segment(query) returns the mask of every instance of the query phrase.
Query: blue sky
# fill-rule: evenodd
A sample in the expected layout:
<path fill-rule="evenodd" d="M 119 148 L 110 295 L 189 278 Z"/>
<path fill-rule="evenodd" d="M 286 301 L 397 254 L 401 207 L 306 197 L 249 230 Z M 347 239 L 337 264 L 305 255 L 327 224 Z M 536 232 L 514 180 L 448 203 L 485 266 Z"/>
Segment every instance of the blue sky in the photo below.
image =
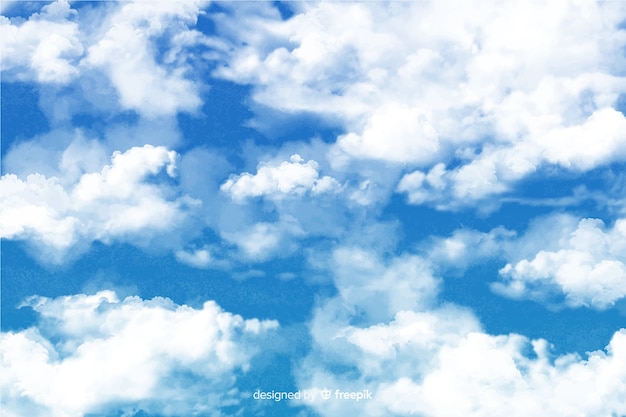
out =
<path fill-rule="evenodd" d="M 409 416 L 626 416 L 626 157 L 626 8 L 622 2 L 529 2 L 522 5 L 493 2 L 211 2 L 186 0 L 178 2 L 2 2 L 2 117 L 0 234 L 2 238 L 0 384 L 2 415 L 71 417 L 94 416 Z M 299 393 L 304 397 L 279 401 L 254 398 L 271 391 Z M 372 394 L 358 401 L 339 392 Z"/>

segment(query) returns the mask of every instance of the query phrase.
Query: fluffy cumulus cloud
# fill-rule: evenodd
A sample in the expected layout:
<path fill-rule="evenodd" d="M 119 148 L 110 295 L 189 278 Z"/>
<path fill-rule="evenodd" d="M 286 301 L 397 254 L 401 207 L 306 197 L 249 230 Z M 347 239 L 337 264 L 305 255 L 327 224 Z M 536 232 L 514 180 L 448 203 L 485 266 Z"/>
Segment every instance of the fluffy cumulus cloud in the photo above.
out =
<path fill-rule="evenodd" d="M 476 317 L 469 311 L 453 304 L 438 302 L 436 298 L 436 282 L 427 261 L 417 257 L 401 257 L 382 263 L 374 254 L 343 249 L 336 253 L 333 268 L 340 266 L 334 280 L 339 294 L 321 303 L 315 311 L 311 324 L 314 347 L 297 372 L 300 388 L 313 390 L 331 389 L 331 397 L 327 401 L 320 398 L 304 401 L 323 416 L 338 416 L 354 413 L 367 416 L 412 415 L 439 417 L 466 415 L 478 417 L 500 415 L 524 416 L 529 415 L 558 417 L 623 415 L 626 411 L 626 330 L 617 331 L 604 350 L 589 353 L 583 358 L 576 354 L 554 355 L 548 342 L 542 339 L 531 340 L 518 334 L 493 335 L 485 332 Z M 369 390 L 373 398 L 357 402 L 336 397 L 336 391 L 356 391 Z M 412 297 L 406 287 L 402 292 L 407 298 L 422 301 L 409 303 L 389 297 L 395 285 L 415 288 L 418 298 Z M 377 296 L 372 296 L 372 288 L 384 281 L 386 290 Z M 365 285 L 360 285 L 363 275 L 376 274 L 380 279 L 365 279 Z"/>
<path fill-rule="evenodd" d="M 626 269 L 624 253 L 626 246 L 626 220 L 619 219 L 608 229 L 600 219 L 583 219 L 576 223 L 573 218 L 567 217 L 556 223 L 561 225 L 560 230 L 554 230 L 544 248 L 539 248 L 527 257 L 507 264 L 500 271 L 502 280 L 494 284 L 493 288 L 500 293 L 513 298 L 528 298 L 551 302 L 554 297 L 565 296 L 564 303 L 572 307 L 584 306 L 605 309 L 626 296 Z M 536 247 L 544 243 L 539 241 Z"/>
<path fill-rule="evenodd" d="M 274 321 L 245 320 L 241 317 L 224 311 L 210 300 L 198 308 L 174 304 L 171 300 L 159 297 L 149 300 L 133 297 L 120 300 L 113 291 L 103 291 L 92 295 L 83 294 L 56 298 L 33 297 L 24 304 L 32 307 L 40 317 L 39 326 L 20 331 L 3 333 L 0 348 L 1 387 L 3 413 L 13 416 L 23 415 L 65 417 L 81 417 L 87 414 L 103 414 L 143 410 L 161 415 L 222 415 L 219 408 L 226 404 L 236 404 L 239 398 L 236 390 L 232 391 L 236 372 L 246 372 L 251 357 L 256 351 L 253 346 L 279 325 Z"/>
<path fill-rule="evenodd" d="M 123 153 L 115 152 L 108 164 L 96 171 L 82 173 L 72 182 L 71 169 L 69 177 L 49 177 L 36 173 L 21 178 L 13 174 L 5 174 L 0 181 L 0 192 L 3 203 L 0 210 L 1 227 L 0 233 L 3 238 L 28 240 L 40 248 L 46 261 L 61 262 L 73 246 L 79 251 L 81 246 L 95 240 L 107 243 L 117 239 L 148 238 L 156 232 L 171 230 L 184 219 L 184 208 L 197 203 L 193 200 L 173 194 L 166 182 L 154 183 L 150 178 L 164 171 L 170 178 L 175 175 L 176 153 L 165 148 L 146 145 L 142 147 L 135 147 Z"/>
<path fill-rule="evenodd" d="M 504 147 L 486 146 L 480 155 L 475 155 L 473 160 L 459 168 L 452 170 L 443 169 L 443 164 L 436 165 L 426 173 L 418 170 L 404 176 L 399 183 L 397 191 L 407 193 L 409 202 L 416 204 L 439 200 L 442 190 L 448 194 L 454 205 L 466 199 L 478 200 L 493 194 L 509 190 L 512 183 L 534 173 L 542 166 L 549 164 L 555 165 L 578 172 L 585 171 L 613 161 L 623 161 L 626 148 L 626 137 L 623 132 L 626 127 L 626 119 L 622 113 L 612 108 L 604 108 L 594 112 L 582 123 L 570 126 L 551 129 L 531 138 L 527 141 L 518 141 Z"/>
<path fill-rule="evenodd" d="M 519 335 L 495 336 L 474 332 L 468 333 L 454 345 L 442 348 L 433 359 L 436 365 L 421 377 L 419 381 L 406 377 L 387 383 L 380 387 L 379 400 L 391 412 L 400 415 L 414 414 L 441 417 L 458 415 L 483 416 L 502 415 L 521 416 L 530 414 L 538 416 L 595 416 L 622 415 L 626 412 L 624 374 L 623 370 L 626 358 L 626 331 L 616 332 L 605 350 L 590 353 L 585 360 L 574 356 L 549 357 L 545 352 L 546 342 L 542 340 L 529 341 Z M 525 349 L 533 352 L 532 359 L 524 354 Z"/>
<path fill-rule="evenodd" d="M 216 75 L 255 86 L 253 98 L 264 105 L 288 112 L 312 112 L 344 127 L 329 155 L 337 167 L 356 160 L 375 160 L 420 167 L 402 180 L 397 191 L 408 194 L 410 203 L 440 202 L 442 208 L 452 201 L 464 204 L 509 190 L 514 183 L 543 167 L 556 165 L 569 170 L 584 171 L 614 161 L 623 161 L 626 155 L 625 118 L 616 108 L 620 94 L 626 93 L 622 50 L 626 35 L 621 23 L 626 16 L 626 8 L 620 3 L 586 1 L 573 5 L 567 2 L 506 4 L 482 1 L 451 8 L 446 3 L 328 3 L 297 5 L 295 16 L 281 23 L 270 13 L 236 12 L 252 29 L 235 33 L 228 25 L 223 31 L 247 46 L 234 49 Z M 352 16 L 348 25 L 342 17 Z"/>
<path fill-rule="evenodd" d="M 79 72 L 76 64 L 84 52 L 78 24 L 72 17 L 76 15 L 76 11 L 71 9 L 67 1 L 59 1 L 44 6 L 40 13 L 33 14 L 27 22 L 14 23 L 4 16 L 0 16 L 0 34 L 3 40 L 2 70 L 21 80 L 35 79 L 42 83 L 67 83 L 77 76 Z"/>
<path fill-rule="evenodd" d="M 411 108 L 393 103 L 375 110 L 368 119 L 361 134 L 351 132 L 338 138 L 338 148 L 355 158 L 379 159 L 399 163 L 428 162 L 439 149 L 438 136 L 437 132 L 430 122 L 429 114 L 418 108 Z"/>
<path fill-rule="evenodd" d="M 221 186 L 221 190 L 231 196 L 234 201 L 241 202 L 248 198 L 264 196 L 273 199 L 280 199 L 290 195 L 301 196 L 305 194 L 314 195 L 337 192 L 342 186 L 332 177 L 319 175 L 317 161 L 310 160 L 305 162 L 299 155 L 295 154 L 290 157 L 289 162 L 285 161 L 279 164 L 263 163 L 258 166 L 256 174 L 244 173 L 240 175 L 232 176 Z"/>

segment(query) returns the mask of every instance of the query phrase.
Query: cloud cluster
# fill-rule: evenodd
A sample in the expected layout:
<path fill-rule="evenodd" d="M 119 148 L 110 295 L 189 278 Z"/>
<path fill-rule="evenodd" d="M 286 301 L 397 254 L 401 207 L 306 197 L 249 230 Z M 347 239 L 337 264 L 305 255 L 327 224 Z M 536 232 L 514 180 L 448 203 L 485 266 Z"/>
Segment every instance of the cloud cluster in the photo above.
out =
<path fill-rule="evenodd" d="M 27 19 L 0 17 L 3 51 L 2 72 L 11 80 L 40 83 L 40 103 L 53 130 L 28 142 L 13 137 L 2 163 L 9 173 L 0 178 L 0 237 L 31 242 L 45 262 L 60 263 L 87 250 L 91 242 L 129 242 L 145 248 L 166 239 L 177 261 L 196 268 L 225 267 L 236 277 L 272 275 L 284 279 L 308 275 L 299 261 L 306 257 L 321 283 L 329 276 L 336 291 L 318 293 L 308 321 L 312 345 L 277 369 L 279 378 L 289 365 L 299 388 L 371 389 L 372 401 L 316 401 L 305 403 L 321 416 L 363 415 L 598 417 L 626 415 L 626 329 L 617 330 L 603 351 L 555 356 L 548 341 L 515 334 L 489 334 L 469 309 L 439 300 L 443 276 L 486 260 L 504 260 L 493 291 L 512 298 L 605 309 L 626 297 L 626 219 L 605 226 L 599 219 L 552 215 L 520 237 L 501 226 L 487 232 L 459 229 L 447 237 L 424 237 L 420 253 L 395 254 L 400 221 L 415 215 L 390 195 L 402 193 L 410 203 L 451 210 L 484 203 L 544 169 L 579 175 L 626 159 L 626 119 L 622 108 L 625 92 L 626 6 L 621 2 L 569 1 L 510 3 L 482 0 L 451 5 L 444 2 L 289 2 L 293 16 L 285 19 L 274 2 L 236 2 L 207 7 L 207 1 L 134 1 L 73 7 L 65 0 L 43 6 Z M 165 299 L 118 298 L 112 291 L 55 298 L 33 297 L 26 302 L 40 317 L 37 327 L 3 333 L 0 345 L 0 391 L 6 415 L 69 417 L 139 413 L 223 416 L 221 406 L 237 406 L 243 396 L 236 376 L 247 371 L 264 338 L 279 326 L 275 321 L 245 320 L 210 301 L 195 309 Z M 200 128 L 184 141 L 177 125 L 179 112 L 197 113 L 202 106 L 202 92 L 216 78 L 248 85 L 258 114 L 311 116 L 324 132 L 324 139 L 297 138 L 273 147 L 238 144 L 249 168 L 233 167 L 224 149 L 201 146 L 184 151 L 180 165 L 173 146 L 214 137 Z M 83 114 L 103 128 L 103 142 L 67 136 L 74 114 L 68 109 L 89 103 Z M 238 272 L 229 267 L 295 255 L 291 258 Z M 265 129 L 276 124 L 255 120 L 245 125 Z M 300 331 L 280 335 L 280 344 L 286 343 Z M 207 18 L 202 28 L 192 29 L 203 12 Z M 237 116 L 217 128 L 241 121 Z M 178 164 L 183 178 L 175 181 Z"/>
<path fill-rule="evenodd" d="M 487 262 L 501 266 L 497 279 L 491 283 L 491 288 L 496 294 L 515 299 L 529 299 L 554 307 L 586 307 L 602 310 L 610 308 L 626 296 L 626 260 L 623 254 L 626 247 L 626 221 L 619 217 L 611 227 L 607 227 L 602 220 L 595 218 L 580 218 L 565 214 L 553 214 L 548 216 L 534 219 L 524 233 L 519 235 L 514 231 L 499 227 L 487 232 L 465 229 L 456 230 L 448 237 L 430 237 L 421 244 L 422 253 L 440 271 L 450 274 L 463 274 L 469 266 Z"/>
<path fill-rule="evenodd" d="M 409 202 L 415 204 L 440 200 L 442 190 L 447 193 L 453 205 L 463 204 L 464 200 L 479 200 L 494 194 L 510 190 L 513 183 L 536 172 L 541 166 L 554 165 L 577 172 L 583 172 L 611 162 L 624 160 L 626 149 L 626 119 L 622 113 L 612 108 L 604 108 L 593 112 L 583 123 L 565 127 L 557 127 L 547 130 L 527 139 L 516 141 L 506 146 L 485 146 L 480 154 L 461 167 L 451 170 L 444 169 L 442 164 L 436 165 L 427 173 L 418 170 L 404 176 L 399 183 L 397 191 L 407 193 Z"/>
<path fill-rule="evenodd" d="M 183 220 L 185 207 L 197 203 L 193 200 L 172 194 L 167 183 L 154 183 L 151 178 L 164 170 L 170 178 L 175 175 L 176 153 L 165 148 L 146 145 L 142 147 L 134 147 L 123 153 L 115 152 L 109 163 L 98 171 L 81 173 L 73 182 L 71 174 L 68 178 L 48 177 L 34 172 L 23 179 L 13 174 L 6 174 L 0 180 L 0 193 L 3 203 L 0 209 L 1 237 L 11 239 L 26 239 L 40 247 L 44 260 L 55 263 L 61 262 L 72 248 L 79 251 L 91 242 L 97 240 L 107 243 L 117 239 L 148 238 L 156 233 L 171 230 Z"/>
<path fill-rule="evenodd" d="M 545 247 L 538 250 L 527 258 L 509 263 L 500 270 L 502 281 L 493 284 L 494 290 L 506 296 L 514 298 L 528 298 L 551 302 L 551 297 L 563 295 L 565 304 L 571 307 L 585 306 L 600 309 L 611 307 L 618 300 L 626 297 L 626 269 L 624 253 L 626 249 L 626 220 L 618 219 L 612 227 L 607 229 L 600 219 L 583 219 L 576 223 L 572 217 L 561 221 L 561 230 L 553 230 Z"/>
<path fill-rule="evenodd" d="M 575 354 L 554 355 L 548 342 L 542 339 L 532 340 L 518 334 L 494 335 L 485 332 L 477 319 L 471 312 L 453 304 L 439 304 L 436 299 L 436 280 L 427 261 L 414 256 L 393 258 L 382 265 L 374 253 L 343 249 L 335 254 L 333 269 L 340 267 L 333 278 L 339 294 L 327 299 L 316 308 L 311 324 L 314 346 L 297 373 L 300 387 L 307 389 L 325 388 L 355 391 L 368 388 L 373 394 L 373 400 L 359 402 L 336 400 L 306 402 L 323 416 L 338 416 L 356 412 L 364 416 L 417 415 L 436 417 L 467 415 L 478 417 L 498 415 L 522 416 L 526 415 L 570 417 L 581 415 L 593 417 L 624 414 L 626 410 L 626 330 L 616 331 L 605 350 L 588 353 L 584 359 Z M 391 303 L 394 285 L 416 288 L 422 301 L 417 303 L 404 303 L 397 299 Z M 386 289 L 374 297 L 371 288 L 379 284 Z M 380 279 L 370 279 L 369 274 L 376 274 Z M 401 294 L 410 294 L 405 288 Z"/>
<path fill-rule="evenodd" d="M 67 84 L 80 78 L 87 91 L 84 96 L 109 93 L 94 81 L 99 78 L 97 73 L 103 73 L 117 92 L 121 110 L 132 110 L 151 118 L 175 114 L 181 111 L 194 112 L 201 104 L 198 88 L 189 73 L 191 69 L 185 60 L 176 59 L 182 50 L 203 43 L 199 34 L 188 28 L 195 24 L 205 2 L 201 1 L 165 2 L 136 1 L 104 6 L 96 13 L 87 8 L 73 9 L 67 1 L 61 0 L 42 7 L 41 11 L 32 15 L 25 21 L 20 18 L 0 17 L 0 33 L 6 42 L 3 52 L 2 71 L 21 81 L 35 80 L 45 84 Z M 158 56 L 163 48 L 168 59 L 162 61 Z M 108 101 L 109 98 L 100 97 L 94 100 Z M 82 97 L 76 100 L 86 100 Z"/>
<path fill-rule="evenodd" d="M 538 2 L 505 5 L 487 0 L 452 9 L 441 3 L 326 3 L 297 5 L 295 17 L 280 22 L 275 15 L 242 8 L 233 12 L 252 29 L 229 34 L 235 44 L 245 43 L 245 47 L 235 48 L 215 75 L 254 86 L 253 98 L 261 104 L 286 112 L 311 112 L 345 128 L 328 154 L 336 167 L 362 159 L 421 167 L 402 180 L 397 191 L 408 194 L 410 203 L 434 202 L 442 207 L 468 204 L 508 190 L 517 182 L 547 165 L 582 172 L 613 161 L 623 161 L 626 155 L 625 116 L 615 108 L 620 95 L 626 93 L 622 47 L 626 39 L 626 32 L 620 24 L 626 16 L 624 4 L 588 1 L 575 5 L 559 2 L 549 5 Z M 353 16 L 348 25 L 342 17 Z"/>
<path fill-rule="evenodd" d="M 252 346 L 279 325 L 274 321 L 247 320 L 224 311 L 211 300 L 198 309 L 174 304 L 171 300 L 158 297 L 147 301 L 133 296 L 120 301 L 113 291 L 103 291 L 92 295 L 81 294 L 57 298 L 33 297 L 24 304 L 32 307 L 42 319 L 39 325 L 22 331 L 2 333 L 0 361 L 3 411 L 12 416 L 21 415 L 67 417 L 81 417 L 86 414 L 138 410 L 166 415 L 221 415 L 219 409 L 226 403 L 236 404 L 237 398 L 231 390 L 235 380 L 235 371 L 245 371 L 256 349 Z"/>

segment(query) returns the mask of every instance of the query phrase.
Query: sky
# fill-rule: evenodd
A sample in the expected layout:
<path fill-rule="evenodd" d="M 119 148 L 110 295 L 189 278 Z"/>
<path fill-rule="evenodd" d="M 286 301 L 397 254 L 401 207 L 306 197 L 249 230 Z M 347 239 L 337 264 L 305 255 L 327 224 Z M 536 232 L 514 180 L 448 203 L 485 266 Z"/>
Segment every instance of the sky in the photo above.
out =
<path fill-rule="evenodd" d="M 58 1 L 2 1 L 1 6 L 1 153 L 0 204 L 1 278 L 0 401 L 3 417 L 57 417 L 276 416 L 295 417 L 447 416 L 626 417 L 626 6 L 626 2 L 566 1 L 503 2 L 494 0 L 361 2 L 181 1 Z"/>

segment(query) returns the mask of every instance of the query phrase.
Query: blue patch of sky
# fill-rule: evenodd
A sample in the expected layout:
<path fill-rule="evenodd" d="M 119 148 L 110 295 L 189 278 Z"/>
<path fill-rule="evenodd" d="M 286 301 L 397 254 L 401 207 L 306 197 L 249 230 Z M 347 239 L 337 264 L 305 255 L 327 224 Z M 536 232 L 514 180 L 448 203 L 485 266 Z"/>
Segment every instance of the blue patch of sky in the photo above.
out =
<path fill-rule="evenodd" d="M 210 87 L 203 97 L 204 104 L 198 114 L 181 113 L 177 115 L 178 122 L 184 141 L 179 150 L 183 152 L 187 149 L 203 144 L 218 148 L 223 152 L 230 153 L 238 149 L 241 142 L 248 140 L 262 140 L 262 136 L 257 131 L 246 126 L 246 122 L 254 115 L 246 103 L 250 91 L 249 87 L 236 84 L 231 82 L 214 79 L 210 79 Z"/>
<path fill-rule="evenodd" d="M 204 16 L 207 18 L 212 19 L 215 15 L 219 16 L 221 14 L 231 15 L 233 13 L 233 9 L 229 7 L 232 3 L 228 1 L 215 1 L 210 3 L 210 5 L 205 9 L 206 13 Z M 205 26 L 209 29 L 215 30 L 215 26 Z"/>
<path fill-rule="evenodd" d="M 503 265 L 502 260 L 486 260 L 470 268 L 460 277 L 446 277 L 441 296 L 442 301 L 454 302 L 472 309 L 478 316 L 488 332 L 497 334 L 520 333 L 532 338 L 544 338 L 553 343 L 555 355 L 574 351 L 580 353 L 605 348 L 615 330 L 623 325 L 626 314 L 617 308 L 600 311 L 584 308 L 553 310 L 538 302 L 526 300 L 510 300 L 492 292 L 489 285 L 498 280 L 498 271 Z M 404 204 L 404 196 L 395 194 L 383 212 L 381 219 L 398 219 L 402 224 L 399 238 L 401 247 L 409 247 L 432 235 L 447 237 L 456 229 L 473 229 L 485 232 L 501 225 L 522 234 L 532 219 L 565 209 L 551 206 L 531 206 L 513 202 L 503 203 L 498 210 L 486 216 L 478 215 L 473 207 L 455 212 L 441 211 L 425 206 L 413 206 Z M 549 181 L 542 181 L 540 176 L 526 180 L 521 186 L 529 197 L 540 198 L 570 195 L 573 187 L 581 183 L 579 178 L 567 172 L 567 178 L 553 178 Z M 592 201 L 583 201 L 574 208 L 568 208 L 567 212 L 573 215 L 602 217 L 603 211 Z M 585 176 L 585 183 L 600 189 L 606 186 L 606 177 L 602 170 L 596 170 Z"/>
<path fill-rule="evenodd" d="M 0 98 L 1 106 L 0 110 L 1 124 L 1 145 L 3 157 L 12 144 L 19 141 L 29 139 L 36 135 L 49 131 L 49 123 L 46 116 L 39 107 L 39 89 L 32 84 L 19 82 L 3 82 L 1 85 Z"/>
<path fill-rule="evenodd" d="M 74 128 L 84 129 L 85 131 L 94 133 L 99 137 L 103 137 L 108 128 L 118 125 L 127 126 L 133 126 L 137 124 L 139 120 L 139 116 L 136 112 L 128 110 L 129 111 L 122 111 L 118 113 L 106 116 L 102 115 L 95 115 L 89 112 L 81 112 L 72 116 L 71 125 Z"/>
<path fill-rule="evenodd" d="M 50 296 L 56 296 L 80 293 L 84 283 L 82 275 L 77 271 L 69 274 L 62 268 L 46 269 L 34 262 L 24 249 L 25 244 L 21 242 L 3 240 L 1 258 L 1 303 L 2 331 L 9 330 L 16 330 L 35 324 L 37 316 L 30 308 L 16 309 L 26 298 L 33 295 Z"/>
<path fill-rule="evenodd" d="M 583 174 L 572 170 L 568 170 L 558 167 L 547 167 L 539 170 L 518 183 L 515 187 L 515 195 L 518 200 L 510 199 L 510 204 L 519 205 L 523 207 L 538 206 L 543 206 L 547 209 L 555 211 L 566 211 L 574 216 L 589 217 L 597 217 L 607 220 L 615 216 L 612 200 L 623 198 L 626 191 L 623 186 L 623 172 L 626 165 L 620 161 L 587 171 Z"/>
<path fill-rule="evenodd" d="M 338 121 L 332 120 L 332 116 L 323 117 L 309 112 L 285 112 L 273 109 L 254 102 L 249 102 L 250 108 L 254 115 L 247 124 L 260 132 L 265 140 L 258 142 L 262 144 L 274 144 L 291 141 L 306 141 L 313 138 L 317 138 L 326 143 L 334 143 L 339 135 L 345 132 Z"/>
<path fill-rule="evenodd" d="M 623 93 L 619 95 L 615 105 L 615 109 L 620 112 L 626 116 L 626 94 L 624 93 Z"/>
<path fill-rule="evenodd" d="M 82 0 L 78 1 L 71 2 L 71 8 L 79 11 L 78 14 L 79 18 L 85 16 L 86 13 L 94 9 L 98 9 L 101 13 L 107 4 L 110 7 L 115 7 L 117 2 L 111 2 L 99 0 Z"/>
<path fill-rule="evenodd" d="M 120 111 L 112 113 L 104 113 L 95 108 L 86 100 L 81 98 L 83 89 L 89 87 L 74 85 L 60 88 L 52 87 L 39 87 L 31 83 L 17 82 L 2 82 L 1 87 L 1 120 L 2 158 L 13 145 L 31 139 L 38 135 L 50 132 L 52 128 L 59 129 L 82 129 L 88 134 L 94 134 L 101 138 L 110 126 L 119 124 L 133 126 L 140 120 L 138 114 L 133 111 Z M 43 110 L 48 108 L 48 112 L 54 112 L 63 105 L 67 105 L 66 110 L 57 118 Z"/>
<path fill-rule="evenodd" d="M 621 162 L 616 162 L 611 164 L 607 164 L 600 167 L 589 170 L 583 173 L 575 169 L 568 169 L 558 166 L 553 165 L 538 168 L 536 172 L 519 181 L 516 187 L 516 193 L 524 196 L 544 198 L 545 197 L 561 197 L 569 195 L 577 186 L 584 185 L 592 189 L 597 189 L 604 190 L 612 184 L 607 182 L 607 172 L 612 169 L 621 170 L 624 168 L 625 164 Z"/>
<path fill-rule="evenodd" d="M 251 143 L 259 147 L 268 147 L 268 149 L 275 149 L 285 142 L 306 142 L 315 138 L 327 143 L 333 143 L 342 131 L 338 126 L 309 113 L 298 113 L 294 114 L 277 111 L 255 103 L 250 97 L 252 87 L 217 79 L 209 79 L 210 87 L 203 97 L 204 104 L 198 114 L 181 113 L 177 115 L 178 125 L 183 137 L 183 142 L 176 150 L 182 153 L 201 144 L 217 150 L 236 166 L 243 167 L 249 157 L 245 153 L 244 147 Z"/>
<path fill-rule="evenodd" d="M 259 356 L 253 358 L 250 371 L 238 377 L 238 386 L 252 394 L 258 390 L 265 392 L 272 391 L 296 392 L 298 388 L 293 377 L 292 372 L 302 358 L 300 354 L 291 351 L 287 354 L 273 353 L 263 353 Z M 294 415 L 301 407 L 294 407 L 293 401 L 257 400 L 251 398 L 244 402 L 243 407 L 247 412 L 254 412 L 254 415 L 285 416 Z M 303 333 L 291 338 L 290 343 L 302 344 L 303 340 L 309 339 L 307 335 Z M 300 347 L 301 352 L 306 350 Z"/>
<path fill-rule="evenodd" d="M 493 293 L 489 288 L 489 284 L 497 279 L 499 270 L 502 266 L 501 262 L 487 261 L 468 269 L 462 277 L 446 279 L 441 296 L 443 300 L 468 307 L 478 316 L 486 331 L 492 334 L 519 333 L 532 339 L 544 338 L 554 345 L 552 352 L 557 355 L 575 351 L 583 356 L 585 352 L 603 349 L 608 343 L 615 330 L 623 326 L 626 316 L 619 308 L 612 308 L 602 311 L 586 308 L 549 308 L 539 302 L 528 300 L 511 300 Z"/>
<path fill-rule="evenodd" d="M 402 225 L 399 238 L 407 245 L 415 244 L 430 236 L 448 236 L 454 231 L 460 229 L 472 229 L 483 232 L 488 232 L 495 227 L 502 226 L 508 229 L 519 231 L 526 229 L 530 220 L 538 216 L 550 213 L 553 209 L 548 207 L 536 206 L 525 206 L 518 204 L 506 204 L 495 211 L 481 216 L 473 206 L 455 211 L 440 210 L 424 205 L 410 205 L 405 203 L 406 197 L 402 194 L 394 194 L 380 216 L 380 220 L 392 220 L 397 219 Z"/>
<path fill-rule="evenodd" d="M 122 409 L 112 410 L 105 413 L 86 413 L 83 417 L 167 417 L 179 417 L 177 416 L 172 416 L 169 412 L 168 414 L 152 413 L 142 410 L 140 406 L 135 406 L 130 410 L 126 410 Z"/>
<path fill-rule="evenodd" d="M 607 196 L 607 191 L 619 184 L 620 173 L 624 167 L 624 163 L 615 163 L 610 165 L 590 171 L 581 176 L 580 172 L 575 172 L 553 167 L 540 170 L 514 185 L 514 192 L 492 197 L 482 203 L 453 211 L 439 210 L 427 205 L 414 205 L 406 204 L 406 194 L 394 194 L 380 216 L 381 220 L 397 219 L 403 224 L 400 239 L 407 244 L 415 243 L 431 235 L 447 236 L 457 229 L 473 229 L 484 232 L 499 226 L 520 232 L 526 229 L 532 219 L 558 212 L 567 212 L 575 216 L 601 218 L 610 223 L 612 206 L 603 198 Z M 494 209 L 481 214 L 480 210 L 482 204 L 490 204 Z M 618 188 L 614 192 L 614 198 L 621 198 L 624 191 Z"/>
<path fill-rule="evenodd" d="M 290 2 L 279 1 L 275 1 L 271 3 L 280 13 L 281 17 L 283 20 L 287 20 L 294 16 L 294 12 L 291 8 Z"/>
<path fill-rule="evenodd" d="M 5 8 L 2 13 L 3 16 L 10 18 L 22 18 L 26 19 L 34 13 L 38 13 L 43 7 L 49 4 L 54 3 L 54 1 L 45 1 L 16 1 L 6 4 L 5 3 Z"/>
<path fill-rule="evenodd" d="M 160 253 L 150 253 L 127 244 L 117 244 L 107 245 L 97 242 L 93 244 L 91 250 L 73 262 L 59 267 L 43 266 L 32 261 L 20 242 L 4 241 L 2 247 L 2 329 L 19 329 L 33 324 L 34 315 L 26 310 L 15 309 L 27 297 L 33 295 L 55 297 L 86 292 L 91 293 L 104 288 L 120 289 L 120 296 L 137 295 L 145 299 L 161 296 L 168 297 L 178 304 L 186 304 L 199 309 L 206 300 L 215 300 L 224 310 L 250 318 L 276 319 L 285 324 L 305 321 L 309 314 L 316 296 L 310 286 L 305 284 L 301 275 L 284 281 L 275 277 L 281 273 L 293 271 L 303 261 L 293 257 L 275 260 L 254 267 L 264 272 L 264 276 L 255 276 L 244 279 L 233 279 L 234 271 L 203 270 L 190 267 L 176 261 L 173 255 Z M 244 276 L 248 269 L 238 269 Z"/>
<path fill-rule="evenodd" d="M 198 15 L 196 24 L 195 29 L 209 36 L 217 34 L 217 28 L 215 23 L 213 19 L 210 14 L 206 13 L 202 13 Z M 209 7 L 209 11 L 215 3 L 213 2 Z"/>

